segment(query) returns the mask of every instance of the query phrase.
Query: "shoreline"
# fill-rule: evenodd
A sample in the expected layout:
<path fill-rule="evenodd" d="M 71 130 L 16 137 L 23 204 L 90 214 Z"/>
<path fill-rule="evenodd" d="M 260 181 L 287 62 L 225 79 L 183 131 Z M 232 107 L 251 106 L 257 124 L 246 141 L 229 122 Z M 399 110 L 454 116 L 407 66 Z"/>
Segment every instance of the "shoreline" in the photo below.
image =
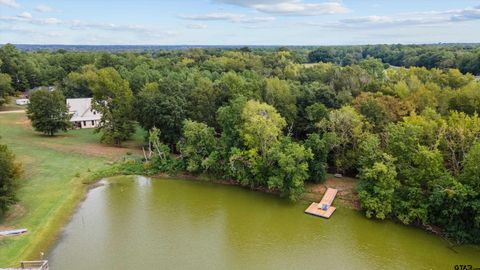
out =
<path fill-rule="evenodd" d="M 46 226 L 39 231 L 36 236 L 26 249 L 17 257 L 21 260 L 25 259 L 29 260 L 38 259 L 41 252 L 48 254 L 61 234 L 66 225 L 70 222 L 73 216 L 87 196 L 89 191 L 103 185 L 99 182 L 106 178 L 121 176 L 125 176 L 127 174 L 121 174 L 103 175 L 97 178 L 94 171 L 86 177 L 78 179 L 75 185 L 77 186 L 73 191 L 72 195 L 68 198 L 57 211 L 58 214 L 48 221 Z M 329 187 L 339 188 L 339 193 L 336 201 L 340 206 L 357 211 L 361 211 L 357 195 L 354 189 L 357 180 L 352 178 L 338 178 L 328 177 L 323 183 L 306 183 L 305 191 L 301 199 L 294 203 L 309 203 L 313 201 L 319 201 L 323 195 L 324 191 Z M 232 180 L 222 180 L 202 175 L 197 176 L 183 172 L 176 175 L 170 175 L 162 173 L 148 176 L 146 177 L 161 179 L 182 180 L 198 182 L 203 182 L 221 185 L 241 187 L 252 191 L 279 196 L 279 193 L 265 188 L 251 188 L 243 186 Z M 449 243 L 449 248 L 455 251 L 454 248 L 462 245 L 452 243 L 446 238 L 439 233 L 433 230 L 429 230 L 427 226 L 412 226 L 423 230 L 423 231 L 440 237 Z M 340 185 L 335 185 L 335 182 L 341 182 Z M 349 185 L 345 189 L 345 181 Z M 393 222 L 397 223 L 394 219 Z"/>
<path fill-rule="evenodd" d="M 121 176 L 125 176 L 125 174 L 118 174 L 103 176 L 92 180 L 91 177 L 95 175 L 95 171 L 91 175 L 79 180 L 79 186 L 76 193 L 62 206 L 66 209 L 59 209 L 60 212 L 58 217 L 53 217 L 53 220 L 49 222 L 50 226 L 48 224 L 38 235 L 46 235 L 46 238 L 41 237 L 36 241 L 32 241 L 29 248 L 24 251 L 19 257 L 29 259 L 38 259 L 37 255 L 43 252 L 46 254 L 53 248 L 55 243 L 58 239 L 63 230 L 80 206 L 82 202 L 86 199 L 89 191 L 103 185 L 99 182 L 106 178 Z M 216 184 L 221 185 L 241 187 L 252 191 L 279 196 L 279 193 L 265 188 L 251 188 L 243 186 L 232 180 L 222 180 L 205 176 L 197 176 L 182 172 L 177 175 L 169 175 L 163 173 L 147 176 L 153 178 L 160 178 L 176 180 L 183 180 Z M 322 186 L 321 189 L 326 189 L 326 182 L 333 179 L 329 178 L 323 183 L 314 184 L 309 182 L 302 198 L 294 203 L 309 203 L 309 195 L 314 194 L 319 197 L 323 196 L 323 192 L 319 193 L 316 191 L 310 191 L 309 188 Z M 358 210 L 355 206 L 344 202 L 340 191 L 338 198 L 342 207 Z"/>

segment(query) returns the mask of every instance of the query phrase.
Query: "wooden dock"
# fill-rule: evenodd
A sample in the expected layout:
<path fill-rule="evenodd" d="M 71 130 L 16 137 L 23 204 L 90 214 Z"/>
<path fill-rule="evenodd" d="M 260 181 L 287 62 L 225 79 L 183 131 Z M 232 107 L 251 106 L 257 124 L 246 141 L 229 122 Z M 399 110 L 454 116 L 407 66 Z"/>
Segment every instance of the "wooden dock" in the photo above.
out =
<path fill-rule="evenodd" d="M 335 198 L 338 191 L 337 189 L 328 188 L 323 197 L 320 203 L 316 203 L 314 201 L 305 211 L 305 213 L 329 219 L 330 217 L 336 209 L 335 207 L 331 206 Z"/>

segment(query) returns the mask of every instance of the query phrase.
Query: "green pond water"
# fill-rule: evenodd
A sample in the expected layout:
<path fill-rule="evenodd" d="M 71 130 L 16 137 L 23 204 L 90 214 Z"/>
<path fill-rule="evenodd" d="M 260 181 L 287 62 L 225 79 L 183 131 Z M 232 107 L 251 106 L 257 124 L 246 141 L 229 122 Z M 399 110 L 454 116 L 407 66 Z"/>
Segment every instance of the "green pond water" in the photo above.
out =
<path fill-rule="evenodd" d="M 305 203 L 291 203 L 275 196 L 251 191 L 238 187 L 218 185 L 200 182 L 177 180 L 153 179 L 142 177 L 117 177 L 101 181 L 104 185 L 90 190 L 87 197 L 62 233 L 56 244 L 47 255 L 52 269 L 284 269 L 455 269 L 455 264 L 471 264 L 475 267 L 480 267 L 480 248 L 475 246 L 463 246 L 451 251 L 445 241 L 421 230 L 388 222 L 371 221 L 355 211 L 339 207 L 330 220 L 304 214 Z"/>

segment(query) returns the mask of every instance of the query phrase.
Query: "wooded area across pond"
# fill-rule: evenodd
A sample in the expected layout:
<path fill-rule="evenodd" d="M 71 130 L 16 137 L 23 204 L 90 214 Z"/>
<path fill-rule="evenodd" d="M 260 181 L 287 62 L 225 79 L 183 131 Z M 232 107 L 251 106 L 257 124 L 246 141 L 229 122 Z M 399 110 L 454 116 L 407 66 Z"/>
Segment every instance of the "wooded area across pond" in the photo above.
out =
<path fill-rule="evenodd" d="M 430 226 L 461 243 L 480 243 L 480 117 L 480 82 L 473 76 L 480 72 L 480 47 L 476 45 L 395 45 L 275 48 L 216 48 L 135 52 L 22 51 L 7 43 L 0 50 L 0 98 L 22 92 L 32 97 L 27 112 L 35 129 L 49 135 L 70 128 L 65 98 L 93 97 L 92 108 L 103 116 L 98 127 L 102 142 L 118 146 L 131 137 L 137 124 L 147 131 L 143 159 L 133 158 L 115 167 L 118 171 L 147 175 L 185 171 L 192 174 L 205 174 L 218 178 L 231 180 L 248 187 L 267 189 L 297 201 L 302 196 L 305 181 L 322 182 L 329 171 L 359 178 L 359 200 L 367 217 L 380 219 L 391 218 L 406 224 Z M 3 211 L 14 202 L 14 180 L 19 173 L 10 151 L 3 146 L 0 166 L 7 168 L 5 195 L 0 196 Z M 46 89 L 28 90 L 40 86 L 55 86 L 53 92 Z"/>

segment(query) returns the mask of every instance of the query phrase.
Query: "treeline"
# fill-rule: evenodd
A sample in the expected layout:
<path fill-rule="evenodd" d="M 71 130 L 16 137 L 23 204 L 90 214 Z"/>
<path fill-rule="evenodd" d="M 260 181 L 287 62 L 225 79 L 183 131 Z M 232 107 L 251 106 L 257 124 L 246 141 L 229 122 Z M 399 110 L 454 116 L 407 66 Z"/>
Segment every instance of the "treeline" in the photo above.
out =
<path fill-rule="evenodd" d="M 1 71 L 12 78 L 18 77 L 15 69 L 3 63 L 23 63 L 41 56 L 47 59 L 64 59 L 56 66 L 48 65 L 44 68 L 63 70 L 65 75 L 49 79 L 67 97 L 93 97 L 95 110 L 102 112 L 103 118 L 99 128 L 104 142 L 119 144 L 132 134 L 137 123 L 149 132 L 142 169 L 149 172 L 180 170 L 234 180 L 245 186 L 270 189 L 295 200 L 301 197 L 305 181 L 322 182 L 327 172 L 335 172 L 358 177 L 361 204 L 367 216 L 381 219 L 392 218 L 406 224 L 427 225 L 440 228 L 443 233 L 461 242 L 480 243 L 480 169 L 478 162 L 480 155 L 480 120 L 477 113 L 480 107 L 480 83 L 470 74 L 463 75 L 458 69 L 428 69 L 420 67 L 386 69 L 381 60 L 368 57 L 346 66 L 329 63 L 310 65 L 298 64 L 303 52 L 282 48 L 275 51 L 225 50 L 201 50 L 197 49 L 149 54 L 123 53 L 119 54 L 66 52 L 46 53 L 20 53 L 12 45 L 0 48 Z M 11 86 L 16 88 L 14 79 Z"/>
<path fill-rule="evenodd" d="M 457 68 L 464 74 L 468 73 L 480 75 L 480 46 L 475 44 L 460 45 L 399 45 L 376 45 L 354 46 L 343 46 L 321 47 L 309 53 L 308 58 L 310 62 L 330 62 L 345 66 L 358 63 L 364 59 L 369 57 L 381 59 L 383 63 L 386 63 L 394 66 L 403 67 L 420 67 L 445 69 L 452 68 Z"/>

